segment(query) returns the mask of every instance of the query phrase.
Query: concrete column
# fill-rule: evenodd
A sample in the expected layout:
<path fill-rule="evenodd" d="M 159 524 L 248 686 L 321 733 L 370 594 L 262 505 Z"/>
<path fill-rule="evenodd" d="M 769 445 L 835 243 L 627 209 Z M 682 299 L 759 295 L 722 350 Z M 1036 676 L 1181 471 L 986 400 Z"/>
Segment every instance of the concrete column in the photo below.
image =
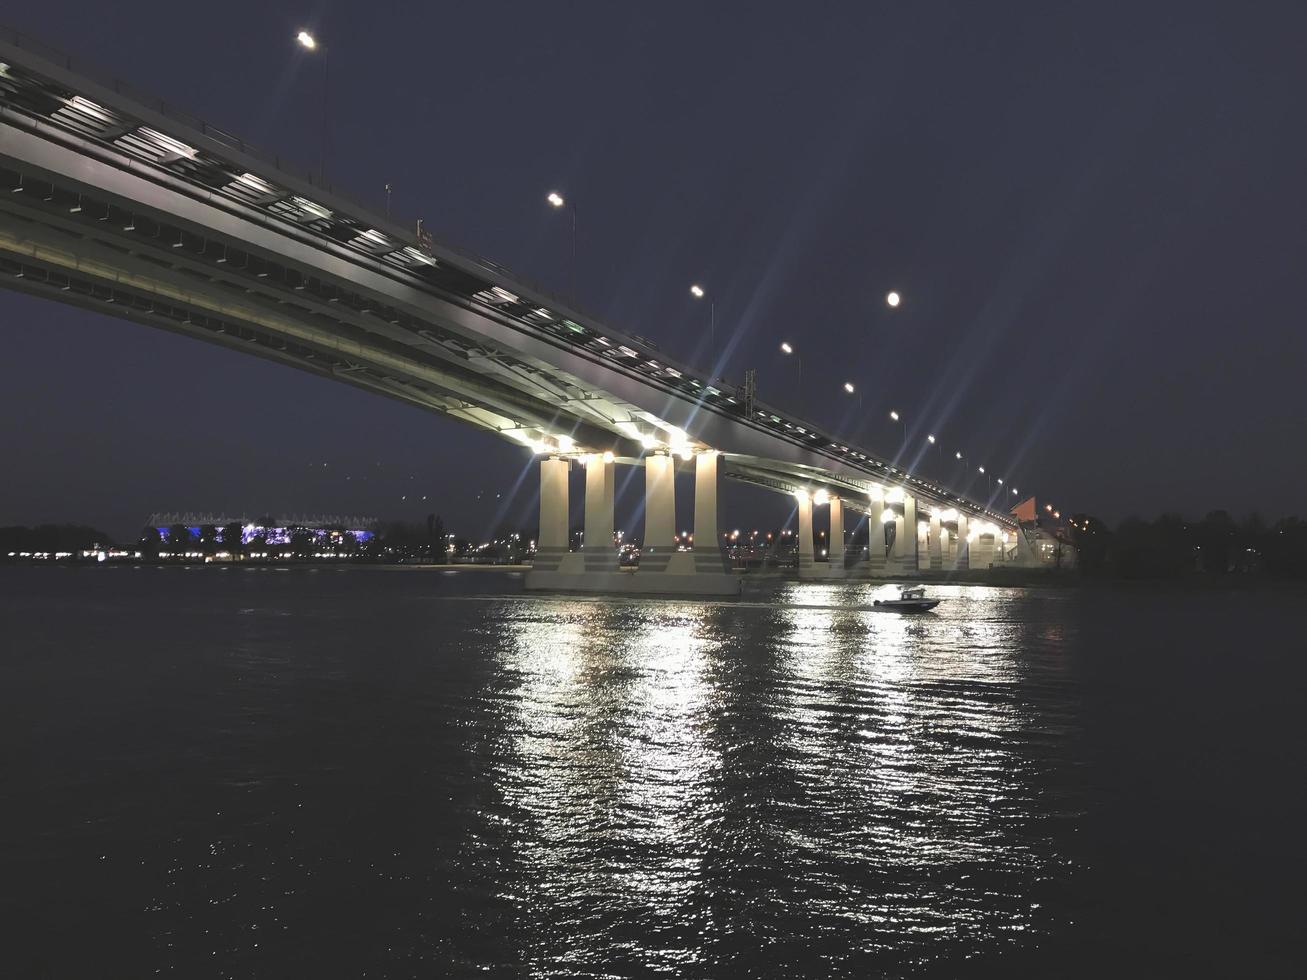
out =
<path fill-rule="evenodd" d="M 943 569 L 942 531 L 941 521 L 937 513 L 933 513 L 930 517 L 928 536 L 929 569 L 938 571 Z"/>
<path fill-rule="evenodd" d="M 730 571 L 718 528 L 718 453 L 706 452 L 695 456 L 695 497 L 693 533 L 694 537 L 693 558 L 695 573 L 720 573 Z"/>
<path fill-rule="evenodd" d="M 536 553 L 533 569 L 537 571 L 556 571 L 569 551 L 569 517 L 568 490 L 569 462 L 563 459 L 552 458 L 542 460 L 540 464 L 540 514 Z"/>
<path fill-rule="evenodd" d="M 957 540 L 954 563 L 954 569 L 959 570 L 965 570 L 969 568 L 969 552 L 970 544 L 968 538 L 969 534 L 968 521 L 965 514 L 960 514 L 958 518 L 957 531 Z"/>
<path fill-rule="evenodd" d="M 805 492 L 798 499 L 798 570 L 801 578 L 811 577 L 814 571 L 814 553 L 812 515 L 812 503 L 810 495 Z"/>
<path fill-rule="evenodd" d="M 646 490 L 644 534 L 640 562 L 640 573 L 667 571 L 671 557 L 675 552 L 675 495 L 674 462 L 671 456 L 662 454 L 645 456 Z"/>
<path fill-rule="evenodd" d="M 692 553 L 676 551 L 674 459 L 664 455 L 646 457 L 646 498 L 644 542 L 639 569 L 633 573 L 620 567 L 612 545 L 614 474 L 613 464 L 594 459 L 586 463 L 586 536 L 591 546 L 573 554 L 568 552 L 568 463 L 561 460 L 545 460 L 541 468 L 541 527 L 535 566 L 525 577 L 526 589 L 597 593 L 709 595 L 738 596 L 741 591 L 741 578 L 725 572 L 719 563 L 711 573 L 698 573 Z M 715 483 L 705 475 L 696 487 L 702 520 L 709 523 L 703 554 L 710 557 L 715 543 Z"/>
<path fill-rule="evenodd" d="M 871 503 L 868 521 L 868 562 L 869 572 L 873 575 L 882 574 L 886 565 L 885 542 L 884 503 L 883 499 L 875 499 Z"/>
<path fill-rule="evenodd" d="M 613 543 L 615 463 L 605 462 L 601 456 L 593 456 L 586 464 L 585 506 L 583 546 L 584 568 L 585 572 L 616 572 L 619 566 L 617 553 Z"/>
<path fill-rule="evenodd" d="M 903 501 L 904 514 L 901 519 L 896 519 L 896 524 L 901 532 L 896 538 L 896 555 L 898 559 L 898 571 L 915 571 L 918 567 L 918 535 L 916 507 L 915 499 L 905 493 Z M 901 551 L 898 545 L 901 540 Z"/>
<path fill-rule="evenodd" d="M 828 574 L 833 577 L 839 578 L 844 576 L 845 560 L 843 501 L 837 497 L 831 497 L 829 502 L 830 514 L 830 520 L 829 539 L 827 548 L 828 566 Z"/>

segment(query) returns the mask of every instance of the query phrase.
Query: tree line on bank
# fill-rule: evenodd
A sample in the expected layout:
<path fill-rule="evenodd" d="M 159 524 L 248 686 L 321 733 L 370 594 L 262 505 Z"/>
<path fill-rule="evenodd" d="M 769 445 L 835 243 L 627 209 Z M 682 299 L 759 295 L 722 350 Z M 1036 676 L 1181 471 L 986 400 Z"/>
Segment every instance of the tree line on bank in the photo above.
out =
<path fill-rule="evenodd" d="M 1138 579 L 1180 578 L 1202 574 L 1211 576 L 1258 575 L 1278 579 L 1307 579 L 1307 522 L 1297 517 L 1286 517 L 1269 524 L 1255 513 L 1239 522 L 1226 511 L 1216 509 L 1197 522 L 1177 515 L 1163 515 L 1150 522 L 1136 517 L 1127 518 L 1114 530 L 1090 515 L 1073 515 L 1069 527 L 1081 574 L 1091 577 Z"/>

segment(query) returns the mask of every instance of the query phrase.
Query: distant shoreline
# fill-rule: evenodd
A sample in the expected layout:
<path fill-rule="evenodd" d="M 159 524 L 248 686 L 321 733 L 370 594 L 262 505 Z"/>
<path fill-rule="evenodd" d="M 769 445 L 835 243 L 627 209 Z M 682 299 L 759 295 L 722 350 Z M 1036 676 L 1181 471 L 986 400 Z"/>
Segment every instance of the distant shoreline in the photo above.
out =
<path fill-rule="evenodd" d="M 1082 575 L 1074 571 L 1002 569 L 955 572 L 924 571 L 915 576 L 808 580 L 810 584 L 835 586 L 886 585 L 910 581 L 930 585 L 960 585 L 1017 588 L 1102 591 L 1118 589 L 1165 592 L 1239 592 L 1263 590 L 1290 592 L 1307 592 L 1307 581 L 1279 579 L 1265 575 L 1233 574 L 1222 576 L 1194 574 L 1173 578 L 1136 578 Z M 367 570 L 384 572 L 471 573 L 499 573 L 519 576 L 531 570 L 531 564 L 445 564 L 332 561 L 328 560 L 215 562 L 119 561 L 0 559 L 0 568 L 106 568 L 204 570 Z M 799 581 L 795 568 L 740 572 L 746 583 Z"/>

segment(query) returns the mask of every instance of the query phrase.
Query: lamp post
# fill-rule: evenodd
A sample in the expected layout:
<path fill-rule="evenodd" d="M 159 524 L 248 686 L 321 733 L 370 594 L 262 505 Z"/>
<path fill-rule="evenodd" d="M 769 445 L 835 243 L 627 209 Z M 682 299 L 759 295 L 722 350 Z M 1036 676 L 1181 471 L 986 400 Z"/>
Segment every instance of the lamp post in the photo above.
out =
<path fill-rule="evenodd" d="M 547 197 L 548 203 L 556 209 L 569 208 L 571 213 L 571 290 L 573 303 L 578 302 L 577 291 L 577 210 L 575 202 L 569 203 L 562 195 L 555 191 L 551 191 Z"/>
<path fill-rule="evenodd" d="M 863 399 L 861 391 L 857 389 L 852 382 L 845 382 L 842 389 L 848 394 L 852 395 L 856 394 L 858 402 L 859 418 L 863 410 Z"/>
<path fill-rule="evenodd" d="M 802 390 L 802 358 L 788 342 L 782 342 L 779 349 L 788 356 L 794 356 L 797 364 L 798 390 L 798 396 L 799 410 L 803 411 Z"/>
<path fill-rule="evenodd" d="M 906 451 L 906 422 L 902 420 L 900 414 L 895 410 L 891 410 L 889 414 L 890 419 L 895 422 L 900 422 L 902 429 L 902 449 Z"/>
<path fill-rule="evenodd" d="M 325 185 L 325 159 L 327 154 L 328 132 L 328 104 L 329 82 L 327 51 L 308 30 L 301 30 L 296 37 L 297 43 L 307 51 L 315 53 L 320 57 L 322 66 L 321 146 L 319 182 Z"/>
<path fill-rule="evenodd" d="M 896 308 L 901 304 L 901 295 L 896 291 L 891 290 L 886 297 L 886 302 L 889 307 Z"/>
<path fill-rule="evenodd" d="M 928 443 L 936 447 L 937 464 L 939 467 L 939 479 L 942 481 L 944 477 L 942 462 L 942 450 L 938 444 L 935 434 L 928 434 L 927 439 Z"/>
<path fill-rule="evenodd" d="M 710 310 L 710 361 L 712 372 L 716 374 L 715 351 L 715 301 L 714 297 L 708 297 Z M 692 284 L 689 291 L 697 299 L 704 299 L 706 294 L 705 290 L 697 284 Z"/>

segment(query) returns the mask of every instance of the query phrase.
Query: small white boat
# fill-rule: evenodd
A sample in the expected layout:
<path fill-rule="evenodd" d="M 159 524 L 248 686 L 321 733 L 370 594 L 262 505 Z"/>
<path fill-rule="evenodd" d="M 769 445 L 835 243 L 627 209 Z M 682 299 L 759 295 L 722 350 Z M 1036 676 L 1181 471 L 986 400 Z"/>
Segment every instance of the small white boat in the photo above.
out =
<path fill-rule="evenodd" d="M 881 608 L 894 609 L 907 612 L 922 612 L 932 610 L 941 603 L 941 599 L 925 598 L 925 586 L 902 586 L 900 590 L 900 595 L 898 599 L 886 600 L 875 600 L 872 606 Z"/>

